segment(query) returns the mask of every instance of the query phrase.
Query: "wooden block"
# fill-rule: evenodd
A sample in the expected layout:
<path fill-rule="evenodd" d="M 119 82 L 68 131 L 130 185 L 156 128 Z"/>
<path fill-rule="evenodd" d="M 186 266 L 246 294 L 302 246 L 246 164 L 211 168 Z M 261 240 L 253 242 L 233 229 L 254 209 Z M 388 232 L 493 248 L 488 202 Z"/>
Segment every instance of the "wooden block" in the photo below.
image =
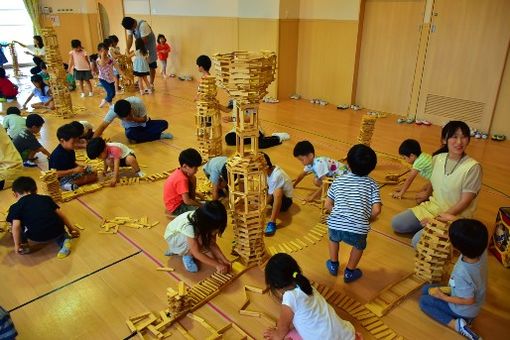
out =
<path fill-rule="evenodd" d="M 381 328 L 379 327 L 384 327 L 384 329 L 383 330 L 388 328 L 388 327 L 384 325 L 384 323 L 380 320 L 376 321 L 378 322 L 370 323 L 372 324 L 366 326 L 365 328 L 371 332 L 371 333 L 377 329 Z M 376 333 L 378 333 L 377 331 Z"/>
<path fill-rule="evenodd" d="M 239 312 L 242 316 L 243 315 L 255 317 L 261 317 L 261 313 L 259 312 L 253 311 L 243 309 L 239 310 Z"/>
<path fill-rule="evenodd" d="M 182 296 L 186 294 L 186 287 L 184 282 L 182 281 L 181 280 L 178 284 L 178 293 L 181 297 Z"/>
<path fill-rule="evenodd" d="M 391 340 L 398 336 L 397 335 L 392 329 L 388 329 L 386 330 L 374 335 L 375 338 L 378 339 L 384 339 Z"/>
<path fill-rule="evenodd" d="M 290 244 L 295 248 L 299 250 L 302 250 L 303 248 L 304 247 L 298 244 L 298 243 L 294 241 L 290 241 Z"/>
<path fill-rule="evenodd" d="M 302 237 L 309 242 L 311 244 L 315 244 L 316 242 L 315 240 L 309 237 L 307 236 L 309 235 L 306 235 Z"/>
<path fill-rule="evenodd" d="M 303 248 L 309 247 L 308 246 L 308 245 L 300 239 L 298 239 L 300 238 L 296 239 L 296 242 L 303 246 Z"/>
<path fill-rule="evenodd" d="M 158 271 L 173 272 L 174 270 L 174 268 L 168 267 L 159 267 L 155 269 Z"/>
<path fill-rule="evenodd" d="M 266 291 L 264 290 L 266 289 L 258 287 L 249 285 L 245 285 L 244 288 L 249 291 L 257 293 L 262 294 Z"/>
<path fill-rule="evenodd" d="M 76 224 L 73 226 L 80 230 L 84 230 L 86 229 L 78 224 Z"/>
<path fill-rule="evenodd" d="M 309 237 L 313 239 L 318 242 L 319 240 L 320 242 L 321 238 L 316 236 L 316 235 L 313 234 L 309 232 L 307 235 Z"/>
<path fill-rule="evenodd" d="M 374 317 L 366 319 L 367 320 L 361 321 L 362 326 L 365 327 L 379 321 L 380 323 L 380 319 L 379 318 L 374 316 Z M 381 323 L 382 325 L 382 322 Z"/>

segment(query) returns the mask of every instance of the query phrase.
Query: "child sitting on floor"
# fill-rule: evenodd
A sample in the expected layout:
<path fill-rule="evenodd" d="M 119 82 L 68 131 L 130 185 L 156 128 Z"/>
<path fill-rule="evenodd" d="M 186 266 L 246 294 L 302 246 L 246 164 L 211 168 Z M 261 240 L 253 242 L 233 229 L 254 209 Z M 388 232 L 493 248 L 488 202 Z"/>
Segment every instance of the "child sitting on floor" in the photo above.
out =
<path fill-rule="evenodd" d="M 0 101 L 10 101 L 8 102 L 15 100 L 18 93 L 18 87 L 11 82 L 7 77 L 6 74 L 5 69 L 0 67 Z"/>
<path fill-rule="evenodd" d="M 49 109 L 54 110 L 54 102 L 51 91 L 49 87 L 43 80 L 41 76 L 36 74 L 31 77 L 31 81 L 34 86 L 34 88 L 29 96 L 23 105 L 23 109 L 25 109 L 28 102 L 35 96 L 41 101 L 30 105 L 35 109 Z"/>
<path fill-rule="evenodd" d="M 37 195 L 37 187 L 35 181 L 29 177 L 19 177 L 13 182 L 12 189 L 17 201 L 10 207 L 6 220 L 12 224 L 12 231 L 14 242 L 14 248 L 15 252 L 21 255 L 29 253 L 30 251 L 28 240 L 36 242 L 46 242 L 55 241 L 59 248 L 57 258 L 63 258 L 68 256 L 71 250 L 71 243 L 68 235 L 65 229 L 66 226 L 71 237 L 78 237 L 80 233 L 70 222 L 50 196 Z"/>
<path fill-rule="evenodd" d="M 21 131 L 25 129 L 26 125 L 26 119 L 21 116 L 21 111 L 17 107 L 11 106 L 6 111 L 6 115 L 3 120 L 3 126 L 6 130 L 7 133 L 11 139 L 14 139 Z"/>
<path fill-rule="evenodd" d="M 181 214 L 171 221 L 168 225 L 165 232 L 164 237 L 168 244 L 168 249 L 165 253 L 166 256 L 174 255 L 180 255 L 186 270 L 193 273 L 198 271 L 198 267 L 195 260 L 216 268 L 219 273 L 227 273 L 230 269 L 230 263 L 218 246 L 216 240 L 216 236 L 221 236 L 225 229 L 227 224 L 227 213 L 225 207 L 218 201 L 209 201 L 194 211 L 189 211 Z M 208 253 L 202 251 L 207 249 Z"/>
<path fill-rule="evenodd" d="M 481 339 L 478 335 L 471 330 L 469 326 L 473 320 L 479 313 L 485 300 L 487 281 L 487 257 L 488 231 L 484 224 L 477 220 L 471 219 L 458 219 L 451 224 L 449 230 L 449 236 L 452 246 L 460 251 L 461 255 L 457 261 L 451 274 L 449 282 L 449 294 L 445 294 L 442 288 L 432 285 L 423 286 L 423 294 L 420 299 L 420 309 L 435 320 L 455 330 L 465 337 L 472 340 Z"/>
<path fill-rule="evenodd" d="M 294 340 L 303 339 L 333 339 L 352 340 L 360 338 L 351 323 L 340 318 L 332 307 L 316 289 L 311 286 L 310 282 L 303 274 L 298 264 L 290 255 L 283 253 L 277 253 L 270 258 L 265 269 L 265 281 L 271 292 L 282 303 L 277 327 L 268 328 L 264 333 L 264 339 L 290 339 Z"/>
<path fill-rule="evenodd" d="M 79 186 L 96 182 L 97 180 L 97 173 L 89 166 L 84 167 L 76 163 L 75 147 L 76 133 L 74 126 L 70 124 L 67 124 L 60 127 L 57 131 L 57 139 L 59 140 L 59 144 L 52 153 L 49 159 L 49 169 L 55 169 L 62 189 L 66 191 L 71 191 L 76 190 Z"/>
<path fill-rule="evenodd" d="M 93 129 L 93 125 L 87 121 L 74 121 L 70 123 L 74 128 L 75 133 L 73 137 L 75 138 L 75 146 L 74 144 L 75 149 L 81 149 L 86 148 L 88 141 L 92 138 L 94 133 Z"/>
<path fill-rule="evenodd" d="M 268 193 L 268 203 L 272 204 L 272 210 L 270 219 L 266 226 L 265 233 L 266 236 L 274 235 L 276 231 L 276 220 L 280 212 L 285 212 L 289 209 L 293 202 L 292 203 L 293 186 L 290 177 L 279 167 L 273 165 L 269 157 L 266 153 L 262 153 L 265 159 L 267 166 L 266 171 L 267 175 Z"/>
<path fill-rule="evenodd" d="M 38 66 L 42 69 L 41 70 L 39 73 L 36 74 L 40 75 L 44 82 L 48 82 L 50 78 L 46 64 L 44 62 L 40 62 L 42 63 Z"/>
<path fill-rule="evenodd" d="M 40 115 L 36 114 L 29 114 L 26 119 L 26 128 L 19 132 L 17 136 L 13 139 L 13 143 L 16 148 L 20 154 L 24 162 L 23 165 L 27 167 L 35 167 L 38 165 L 33 161 L 37 160 L 35 155 L 39 152 L 43 152 L 42 153 L 49 157 L 50 155 L 49 151 L 43 147 L 37 139 L 35 135 L 39 133 L 44 123 L 44 119 Z"/>
<path fill-rule="evenodd" d="M 306 176 L 312 173 L 314 174 L 314 184 L 319 187 L 318 189 L 307 197 L 305 201 L 309 202 L 315 200 L 320 195 L 322 188 L 322 181 L 327 177 L 333 177 L 341 175 L 346 172 L 346 167 L 338 161 L 324 156 L 316 157 L 314 147 L 310 142 L 305 140 L 297 143 L 294 148 L 293 153 L 294 157 L 296 158 L 305 166 L 303 172 L 299 174 L 297 178 L 294 181 L 294 189 L 300 181 Z"/>
<path fill-rule="evenodd" d="M 212 199 L 217 200 L 226 195 L 225 194 L 224 190 L 227 189 L 228 181 L 226 165 L 228 157 L 224 156 L 218 156 L 212 158 L 204 165 L 203 170 L 207 178 L 211 181 L 212 185 Z"/>
<path fill-rule="evenodd" d="M 202 163 L 202 158 L 199 152 L 193 148 L 189 148 L 180 152 L 179 159 L 180 167 L 171 173 L 165 182 L 163 192 L 163 199 L 167 213 L 176 216 L 188 211 L 197 209 L 201 204 L 195 199 L 196 191 L 196 179 L 195 175 L 198 170 L 198 168 Z"/>
<path fill-rule="evenodd" d="M 119 168 L 122 167 L 130 166 L 137 177 L 144 177 L 145 175 L 140 169 L 134 152 L 124 144 L 115 142 L 106 143 L 104 139 L 100 137 L 97 137 L 90 140 L 87 145 L 87 156 L 91 159 L 99 158 L 104 160 L 104 173 L 107 173 L 108 169 L 113 170 L 113 176 L 110 183 L 110 186 L 114 187 L 118 181 L 119 177 Z"/>

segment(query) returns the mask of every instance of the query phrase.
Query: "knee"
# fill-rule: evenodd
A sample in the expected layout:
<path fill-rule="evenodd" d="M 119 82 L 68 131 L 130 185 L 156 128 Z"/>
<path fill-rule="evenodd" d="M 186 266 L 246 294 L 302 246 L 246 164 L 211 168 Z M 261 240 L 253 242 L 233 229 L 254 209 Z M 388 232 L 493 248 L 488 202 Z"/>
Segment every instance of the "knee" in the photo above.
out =
<path fill-rule="evenodd" d="M 430 308 L 431 304 L 431 299 L 433 299 L 434 298 L 429 295 L 422 295 L 419 300 L 419 305 L 421 310 L 424 311 L 428 310 Z"/>
<path fill-rule="evenodd" d="M 391 225 L 394 232 L 401 233 L 406 233 L 407 231 L 407 227 L 408 226 L 404 225 L 403 220 L 401 217 L 402 213 L 396 215 L 392 218 Z"/>
<path fill-rule="evenodd" d="M 420 241 L 421 235 L 422 234 L 421 230 L 417 232 L 416 232 L 413 237 L 412 240 L 412 244 L 413 248 L 417 249 L 416 248 L 416 247 L 419 241 Z"/>
<path fill-rule="evenodd" d="M 318 178 L 314 178 L 314 184 L 319 187 L 322 186 L 322 180 Z"/>

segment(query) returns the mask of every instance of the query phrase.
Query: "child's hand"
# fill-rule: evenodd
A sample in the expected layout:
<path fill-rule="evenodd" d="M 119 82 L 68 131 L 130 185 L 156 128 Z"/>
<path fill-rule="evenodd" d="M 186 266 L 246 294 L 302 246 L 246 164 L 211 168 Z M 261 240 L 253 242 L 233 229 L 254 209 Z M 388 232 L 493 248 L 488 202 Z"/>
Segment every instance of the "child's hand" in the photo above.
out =
<path fill-rule="evenodd" d="M 455 220 L 458 218 L 455 215 L 447 213 L 441 213 L 435 218 L 438 220 L 444 222 L 450 222 Z"/>
<path fill-rule="evenodd" d="M 425 227 L 430 221 L 430 219 L 429 218 L 425 218 L 420 221 L 421 226 Z"/>
<path fill-rule="evenodd" d="M 229 270 L 229 266 L 224 264 L 220 262 L 216 267 L 217 272 L 221 273 L 219 274 L 224 274 L 228 273 Z"/>
<path fill-rule="evenodd" d="M 302 200 L 305 202 L 308 203 L 315 201 L 314 195 L 310 195 L 308 196 Z"/>
<path fill-rule="evenodd" d="M 266 329 L 263 334 L 264 339 L 272 339 L 276 333 L 276 329 L 275 327 L 271 327 L 271 328 Z"/>
<path fill-rule="evenodd" d="M 429 295 L 430 295 L 436 298 L 441 299 L 446 296 L 441 290 L 439 287 L 433 287 L 429 289 Z"/>
<path fill-rule="evenodd" d="M 85 169 L 84 168 L 83 166 L 78 166 L 74 169 L 74 173 L 77 174 L 83 173 Z"/>
<path fill-rule="evenodd" d="M 392 193 L 392 197 L 396 199 L 401 199 L 403 195 L 401 192 L 402 191 L 396 191 Z"/>

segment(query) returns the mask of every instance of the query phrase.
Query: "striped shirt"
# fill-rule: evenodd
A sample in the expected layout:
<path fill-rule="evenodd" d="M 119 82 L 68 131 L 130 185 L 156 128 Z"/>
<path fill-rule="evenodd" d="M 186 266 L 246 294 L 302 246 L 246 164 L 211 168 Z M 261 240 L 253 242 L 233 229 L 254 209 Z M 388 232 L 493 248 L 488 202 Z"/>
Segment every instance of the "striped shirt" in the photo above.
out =
<path fill-rule="evenodd" d="M 328 191 L 328 196 L 334 203 L 332 211 L 328 218 L 327 223 L 329 228 L 333 229 L 346 231 L 358 234 L 367 234 L 370 229 L 370 219 L 373 205 L 377 203 L 381 203 L 379 188 L 374 180 L 367 176 L 358 176 L 348 171 L 348 173 L 335 179 Z"/>
<path fill-rule="evenodd" d="M 413 164 L 412 168 L 418 171 L 421 176 L 428 180 L 430 180 L 430 178 L 432 174 L 432 156 L 429 154 L 422 152 L 416 159 Z"/>

